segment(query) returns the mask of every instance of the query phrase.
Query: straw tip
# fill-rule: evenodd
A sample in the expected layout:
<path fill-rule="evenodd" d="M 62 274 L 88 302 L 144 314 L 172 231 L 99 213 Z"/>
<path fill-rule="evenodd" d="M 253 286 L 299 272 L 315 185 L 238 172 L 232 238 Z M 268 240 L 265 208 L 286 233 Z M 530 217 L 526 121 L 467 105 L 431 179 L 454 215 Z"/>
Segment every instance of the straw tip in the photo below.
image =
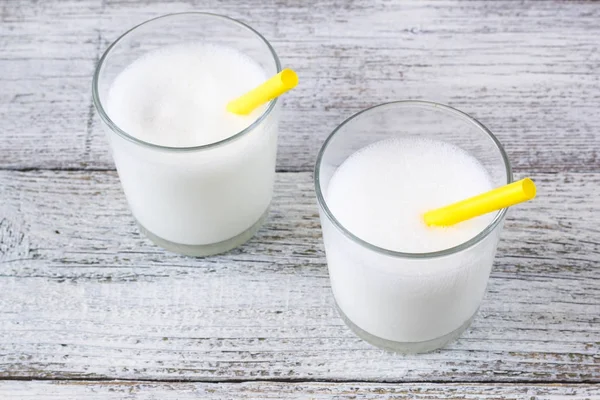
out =
<path fill-rule="evenodd" d="M 423 219 L 425 223 L 428 227 L 432 227 L 436 226 L 435 219 L 432 215 L 431 212 L 428 212 L 423 215 Z"/>
<path fill-rule="evenodd" d="M 281 81 L 286 88 L 291 89 L 297 86 L 299 80 L 298 76 L 294 70 L 290 69 L 285 69 L 281 71 L 280 75 Z"/>
<path fill-rule="evenodd" d="M 532 199 L 536 196 L 537 190 L 535 183 L 530 178 L 526 178 L 521 181 L 522 183 L 521 187 L 522 187 L 523 194 L 524 194 L 527 200 L 531 200 Z"/>

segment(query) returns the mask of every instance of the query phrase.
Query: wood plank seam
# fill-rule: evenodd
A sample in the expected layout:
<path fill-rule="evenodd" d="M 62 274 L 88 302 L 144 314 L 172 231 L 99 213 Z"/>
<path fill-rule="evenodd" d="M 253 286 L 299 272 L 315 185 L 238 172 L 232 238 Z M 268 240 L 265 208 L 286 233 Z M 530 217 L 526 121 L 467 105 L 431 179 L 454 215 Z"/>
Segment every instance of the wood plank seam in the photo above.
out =
<path fill-rule="evenodd" d="M 600 390 L 600 379 L 581 380 L 576 382 L 567 380 L 554 380 L 546 382 L 537 380 L 504 380 L 500 382 L 496 380 L 446 380 L 434 379 L 401 381 L 385 379 L 381 380 L 337 379 L 308 379 L 280 378 L 242 379 L 200 379 L 192 378 L 178 379 L 162 378 L 158 379 L 146 378 L 125 378 L 103 377 L 82 377 L 78 376 L 68 377 L 53 377 L 37 376 L 33 377 L 11 376 L 0 376 L 0 382 L 34 382 L 38 381 L 47 382 L 106 382 L 149 383 L 212 383 L 217 384 L 221 383 L 230 384 L 259 383 L 280 383 L 301 384 L 306 383 L 310 384 L 327 383 L 350 384 L 378 384 L 376 383 L 407 385 L 414 384 L 449 384 L 504 385 L 524 385 L 541 386 L 548 383 L 556 385 L 567 385 L 571 386 L 582 385 L 597 385 Z"/>

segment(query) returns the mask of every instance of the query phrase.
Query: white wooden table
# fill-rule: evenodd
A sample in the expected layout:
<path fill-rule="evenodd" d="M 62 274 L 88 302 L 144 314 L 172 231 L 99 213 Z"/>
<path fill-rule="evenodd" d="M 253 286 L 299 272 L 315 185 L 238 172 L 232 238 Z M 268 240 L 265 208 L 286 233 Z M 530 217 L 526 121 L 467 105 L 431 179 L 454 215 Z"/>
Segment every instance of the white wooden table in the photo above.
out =
<path fill-rule="evenodd" d="M 97 0 L 69 1 L 3 0 L 0 4 L 0 399 L 152 399 L 379 398 L 383 397 L 495 399 L 502 398 L 600 398 L 600 3 L 573 1 L 519 2 L 284 0 L 225 2 L 216 0 L 170 1 Z M 448 348 L 425 355 L 404 356 L 383 352 L 359 340 L 344 325 L 333 308 L 311 175 L 318 147 L 335 126 L 356 111 L 381 102 L 407 98 L 432 100 L 450 104 L 475 116 L 495 132 L 506 148 L 518 176 L 532 176 L 539 185 L 539 199 L 510 211 L 485 300 L 471 328 Z M 157 15 L 188 10 L 209 11 L 229 15 L 251 24 L 269 39 L 285 65 L 296 68 L 302 80 L 299 88 L 285 97 L 275 200 L 267 223 L 249 243 L 227 254 L 201 260 L 163 252 L 140 235 L 127 208 L 91 98 L 91 76 L 98 58 L 112 40 L 131 26 Z"/>

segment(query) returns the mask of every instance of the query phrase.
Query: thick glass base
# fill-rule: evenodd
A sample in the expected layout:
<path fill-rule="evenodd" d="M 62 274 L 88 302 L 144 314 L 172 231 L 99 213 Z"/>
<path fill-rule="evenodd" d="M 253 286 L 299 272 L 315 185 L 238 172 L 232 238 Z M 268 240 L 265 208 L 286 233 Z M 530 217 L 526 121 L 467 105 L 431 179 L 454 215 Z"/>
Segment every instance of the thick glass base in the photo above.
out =
<path fill-rule="evenodd" d="M 243 232 L 238 235 L 227 240 L 216 243 L 204 245 L 189 245 L 172 242 L 164 239 L 147 230 L 140 222 L 136 220 L 138 226 L 141 232 L 151 240 L 155 244 L 169 251 L 189 256 L 199 257 L 200 256 L 208 256 L 226 252 L 247 242 L 258 230 L 262 225 L 269 213 L 269 208 L 268 208 L 253 225 Z"/>
<path fill-rule="evenodd" d="M 443 347 L 447 344 L 455 340 L 469 327 L 477 312 L 477 311 L 464 323 L 457 329 L 441 337 L 426 341 L 418 342 L 398 342 L 380 338 L 365 331 L 352 322 L 341 310 L 336 301 L 336 308 L 340 316 L 347 326 L 359 337 L 369 343 L 377 347 L 391 351 L 406 354 L 424 353 L 433 351 Z"/>

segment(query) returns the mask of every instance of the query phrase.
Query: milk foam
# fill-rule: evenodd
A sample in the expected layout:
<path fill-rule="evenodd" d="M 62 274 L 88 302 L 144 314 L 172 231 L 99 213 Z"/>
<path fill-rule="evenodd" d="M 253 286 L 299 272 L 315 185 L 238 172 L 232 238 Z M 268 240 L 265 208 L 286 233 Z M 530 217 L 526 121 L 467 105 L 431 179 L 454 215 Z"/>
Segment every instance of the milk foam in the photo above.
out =
<path fill-rule="evenodd" d="M 453 247 L 474 237 L 492 222 L 495 214 L 491 213 L 447 228 L 428 227 L 423 220 L 423 214 L 427 211 L 461 200 L 492 189 L 491 179 L 479 161 L 465 151 L 449 143 L 419 138 L 398 138 L 377 142 L 360 150 L 347 159 L 337 170 L 331 180 L 326 193 L 327 204 L 333 214 L 343 226 L 358 237 L 376 246 L 396 251 L 415 253 L 433 252 Z"/>
<path fill-rule="evenodd" d="M 147 142 L 172 147 L 187 147 L 203 145 L 219 141 L 236 134 L 256 120 L 265 110 L 265 106 L 260 107 L 247 116 L 234 115 L 226 111 L 226 104 L 266 80 L 266 73 L 256 62 L 235 49 L 211 44 L 195 43 L 168 46 L 148 53 L 133 62 L 116 77 L 108 94 L 107 110 L 109 117 L 125 132 Z"/>

